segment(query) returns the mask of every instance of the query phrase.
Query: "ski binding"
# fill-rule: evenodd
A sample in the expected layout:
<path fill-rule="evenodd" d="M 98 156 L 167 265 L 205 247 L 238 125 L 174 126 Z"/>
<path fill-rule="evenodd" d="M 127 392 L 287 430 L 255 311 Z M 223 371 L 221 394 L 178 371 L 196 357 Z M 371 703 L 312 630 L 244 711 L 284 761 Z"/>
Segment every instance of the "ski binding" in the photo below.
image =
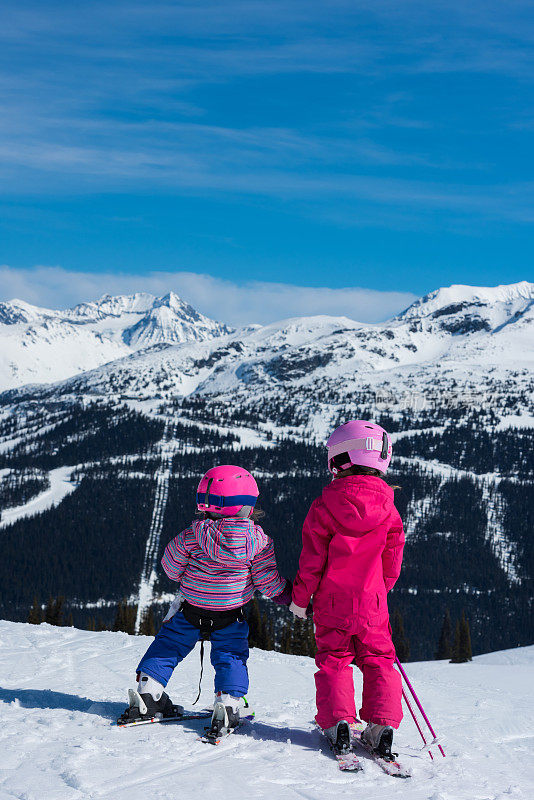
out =
<path fill-rule="evenodd" d="M 329 737 L 325 735 L 323 729 L 317 726 L 326 739 L 330 749 L 337 761 L 340 771 L 354 772 L 363 771 L 363 766 L 353 749 L 350 734 L 350 730 L 346 731 L 342 729 L 338 732 L 338 739 L 334 743 Z"/>
<path fill-rule="evenodd" d="M 181 705 L 173 705 L 173 714 L 169 716 L 163 716 L 160 712 L 151 717 L 144 717 L 142 713 L 146 713 L 146 707 L 138 693 L 134 690 L 128 689 L 129 702 L 129 706 L 122 715 L 118 718 L 116 723 L 118 727 L 130 727 L 149 724 L 175 722 L 198 719 L 205 719 L 211 717 L 211 711 L 207 710 L 201 711 L 186 711 Z M 138 718 L 133 718 L 129 713 L 132 708 L 139 708 L 139 714 Z"/>
<path fill-rule="evenodd" d="M 351 726 L 352 741 L 366 752 L 385 773 L 393 777 L 404 778 L 410 778 L 412 774 L 410 769 L 402 765 L 397 759 L 398 754 L 392 752 L 391 757 L 382 755 L 371 747 L 362 737 L 363 727 L 362 723 L 357 723 Z"/>

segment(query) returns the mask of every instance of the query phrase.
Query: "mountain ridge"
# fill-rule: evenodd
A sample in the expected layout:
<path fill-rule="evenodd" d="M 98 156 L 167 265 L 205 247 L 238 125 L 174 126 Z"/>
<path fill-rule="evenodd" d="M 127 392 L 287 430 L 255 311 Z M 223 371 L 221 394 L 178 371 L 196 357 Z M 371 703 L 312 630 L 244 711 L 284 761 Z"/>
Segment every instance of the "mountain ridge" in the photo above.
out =
<path fill-rule="evenodd" d="M 489 287 L 454 286 L 437 289 L 415 302 L 396 317 L 381 323 L 361 323 L 349 318 L 324 315 L 291 318 L 266 325 L 232 329 L 206 318 L 172 292 L 159 298 L 143 293 L 113 297 L 106 295 L 93 303 L 80 304 L 67 312 L 91 321 L 81 325 L 68 321 L 70 338 L 77 338 L 77 361 L 68 363 L 62 375 L 44 360 L 37 371 L 31 361 L 31 342 L 40 356 L 48 347 L 51 353 L 63 351 L 65 330 L 63 321 L 47 316 L 41 324 L 0 326 L 18 332 L 22 363 L 11 360 L 16 379 L 9 383 L 4 376 L 10 365 L 0 358 L 5 390 L 66 394 L 70 391 L 92 394 L 123 393 L 133 397 L 182 396 L 198 393 L 223 396 L 233 393 L 275 392 L 316 388 L 319 393 L 334 387 L 339 394 L 352 392 L 363 386 L 404 390 L 416 381 L 422 390 L 441 383 L 447 373 L 458 381 L 486 385 L 489 376 L 502 382 L 512 371 L 525 370 L 531 375 L 534 358 L 534 285 L 525 281 L 507 286 Z M 84 347 L 81 331 L 87 331 L 98 346 L 96 352 Z M 38 384 L 32 388 L 18 389 L 26 383 Z M 72 355 L 71 341 L 65 352 Z"/>
<path fill-rule="evenodd" d="M 170 292 L 160 298 L 147 293 L 114 296 L 104 295 L 97 301 L 81 303 L 67 310 L 46 309 L 18 300 L 0 303 L 0 391 L 29 383 L 52 383 L 89 370 L 146 347 L 160 344 L 203 340 L 228 334 L 232 329 L 201 314 L 174 293 Z"/>

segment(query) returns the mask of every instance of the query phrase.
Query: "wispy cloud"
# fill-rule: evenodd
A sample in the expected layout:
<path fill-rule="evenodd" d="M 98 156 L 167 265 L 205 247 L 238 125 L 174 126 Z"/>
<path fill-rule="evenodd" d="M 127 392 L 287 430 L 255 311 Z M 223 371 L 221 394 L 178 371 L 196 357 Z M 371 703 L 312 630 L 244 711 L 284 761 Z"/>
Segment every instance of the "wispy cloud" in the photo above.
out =
<path fill-rule="evenodd" d="M 263 128 L 239 129 L 195 123 L 148 122 L 114 125 L 114 133 L 121 138 L 120 143 L 110 136 L 106 124 L 95 123 L 92 127 L 93 144 L 85 146 L 64 141 L 22 139 L 8 144 L 0 141 L 0 175 L 12 183 L 11 194 L 48 194 L 52 175 L 56 192 L 71 192 L 76 177 L 76 193 L 93 192 L 104 183 L 108 189 L 138 191 L 149 186 L 163 191 L 225 193 L 294 200 L 297 204 L 293 210 L 309 207 L 310 201 L 343 202 L 339 215 L 350 219 L 350 202 L 365 201 L 386 208 L 396 207 L 404 214 L 407 207 L 417 210 L 441 209 L 486 218 L 531 221 L 534 196 L 534 182 L 505 180 L 501 183 L 488 183 L 484 174 L 466 184 L 447 175 L 461 172 L 463 166 L 445 161 L 433 163 L 429 157 L 399 152 L 363 137 L 355 138 L 306 135 L 290 129 Z M 372 168 L 387 168 L 389 173 L 394 168 L 425 167 L 425 177 L 404 177 L 381 173 L 369 174 Z M 482 173 L 484 168 L 474 164 L 473 174 Z M 332 217 L 331 208 L 324 212 Z"/>
<path fill-rule="evenodd" d="M 142 291 L 161 296 L 172 290 L 204 314 L 235 326 L 257 323 L 263 324 L 290 317 L 322 314 L 347 317 L 364 322 L 377 322 L 391 317 L 416 299 L 416 295 L 409 292 L 378 291 L 355 287 L 335 288 L 302 286 L 254 281 L 238 285 L 203 273 L 149 271 L 144 274 L 75 272 L 56 267 L 43 266 L 32 269 L 15 269 L 8 266 L 0 266 L 0 301 L 18 298 L 36 305 L 53 308 L 67 308 L 79 302 L 97 299 L 104 294 L 128 294 Z"/>
<path fill-rule="evenodd" d="M 534 74 L 533 26 L 527 0 L 504 4 L 498 0 L 402 0 L 243 0 L 180 2 L 121 0 L 69 5 L 57 0 L 4 1 L 0 31 L 0 181 L 4 196 L 59 197 L 118 193 L 191 195 L 219 199 L 223 193 L 276 201 L 280 213 L 340 222 L 340 226 L 394 226 L 412 231 L 439 224 L 445 229 L 452 215 L 466 220 L 532 222 L 533 189 L 523 173 L 529 168 L 509 169 L 517 141 L 507 142 L 488 131 L 488 113 L 514 119 L 529 102 L 517 97 L 514 109 L 500 108 L 495 95 L 496 78 L 510 86 L 527 86 Z M 487 90 L 485 101 L 464 84 L 475 76 Z M 529 119 L 513 128 L 504 121 L 501 126 L 515 136 L 528 135 Z M 461 123 L 450 114 L 458 97 Z"/>

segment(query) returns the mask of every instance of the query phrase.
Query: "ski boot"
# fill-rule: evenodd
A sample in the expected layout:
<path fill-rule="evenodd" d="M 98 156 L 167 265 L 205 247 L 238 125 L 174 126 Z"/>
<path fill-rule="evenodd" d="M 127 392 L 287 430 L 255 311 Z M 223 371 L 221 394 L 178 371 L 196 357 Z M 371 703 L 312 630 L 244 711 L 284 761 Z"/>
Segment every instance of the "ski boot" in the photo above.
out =
<path fill-rule="evenodd" d="M 248 702 L 245 697 L 235 697 L 227 693 L 219 691 L 216 695 L 214 702 L 210 728 L 207 728 L 203 738 L 213 744 L 217 744 L 226 736 L 232 733 L 239 725 L 241 719 L 251 715 L 251 711 Z"/>
<path fill-rule="evenodd" d="M 351 737 L 349 725 L 345 720 L 341 720 L 333 726 L 323 730 L 325 735 L 329 741 L 333 752 L 336 754 L 344 754 L 350 752 L 352 748 L 351 743 Z"/>
<path fill-rule="evenodd" d="M 368 722 L 367 726 L 363 731 L 361 735 L 362 740 L 378 755 L 386 761 L 394 761 L 396 756 L 392 751 L 393 733 L 393 729 L 391 726 L 372 723 Z"/>
<path fill-rule="evenodd" d="M 128 689 L 129 706 L 117 721 L 119 725 L 133 724 L 142 722 L 157 721 L 179 718 L 183 715 L 184 707 L 174 705 L 160 683 L 144 673 L 140 673 L 137 690 Z"/>

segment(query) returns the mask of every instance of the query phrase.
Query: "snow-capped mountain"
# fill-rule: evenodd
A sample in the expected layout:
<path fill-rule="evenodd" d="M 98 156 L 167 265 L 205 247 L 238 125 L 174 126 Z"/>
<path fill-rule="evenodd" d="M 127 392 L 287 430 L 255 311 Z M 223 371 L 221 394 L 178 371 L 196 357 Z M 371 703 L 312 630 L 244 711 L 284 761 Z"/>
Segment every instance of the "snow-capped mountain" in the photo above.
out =
<path fill-rule="evenodd" d="M 104 392 L 112 389 L 134 391 L 145 396 L 162 389 L 173 394 L 187 394 L 197 391 L 213 393 L 231 391 L 255 384 L 308 386 L 325 381 L 353 388 L 364 381 L 389 380 L 393 372 L 458 370 L 494 367 L 501 369 L 531 367 L 534 356 L 534 284 L 526 282 L 490 288 L 462 286 L 443 287 L 423 297 L 393 319 L 381 324 L 363 324 L 345 317 L 318 316 L 289 319 L 263 326 L 252 326 L 234 331 L 203 316 L 171 292 L 161 299 L 147 294 L 102 298 L 98 302 L 84 303 L 64 312 L 37 308 L 21 301 L 0 304 L 0 380 L 2 389 L 40 382 L 57 382 L 73 376 L 72 385 L 78 390 Z"/>
<path fill-rule="evenodd" d="M 160 298 L 144 293 L 113 297 L 105 295 L 99 301 L 80 304 L 64 311 L 39 308 L 20 300 L 0 303 L 0 390 L 14 387 L 29 383 L 57 381 L 99 366 L 109 361 L 123 357 L 137 350 L 161 344 L 205 340 L 229 333 L 229 328 L 200 314 L 172 292 Z"/>
<path fill-rule="evenodd" d="M 347 318 L 322 316 L 296 318 L 226 333 L 217 327 L 218 336 L 174 344 L 168 334 L 163 347 L 144 349 L 72 378 L 55 388 L 61 393 L 74 392 L 105 394 L 121 392 L 139 397 L 188 395 L 194 393 L 214 395 L 262 393 L 315 390 L 317 397 L 334 389 L 340 397 L 363 388 L 401 390 L 414 385 L 423 390 L 428 387 L 451 386 L 453 381 L 486 385 L 489 380 L 504 379 L 510 371 L 524 371 L 531 382 L 534 357 L 534 284 L 524 282 L 514 285 L 491 288 L 456 286 L 438 290 L 422 298 L 392 320 L 379 324 L 363 324 Z M 170 310 L 155 305 L 138 324 L 128 329 L 128 335 L 134 338 L 142 331 L 146 345 L 153 331 L 165 330 L 163 323 L 153 327 L 153 316 Z"/>
<path fill-rule="evenodd" d="M 532 320 L 532 310 L 534 295 L 534 284 L 524 281 L 519 283 L 494 287 L 476 287 L 457 285 L 438 289 L 419 299 L 398 316 L 398 320 L 419 320 L 423 329 L 423 320 L 428 330 L 432 327 L 453 334 L 464 334 L 485 331 L 495 332 L 506 325 Z"/>

